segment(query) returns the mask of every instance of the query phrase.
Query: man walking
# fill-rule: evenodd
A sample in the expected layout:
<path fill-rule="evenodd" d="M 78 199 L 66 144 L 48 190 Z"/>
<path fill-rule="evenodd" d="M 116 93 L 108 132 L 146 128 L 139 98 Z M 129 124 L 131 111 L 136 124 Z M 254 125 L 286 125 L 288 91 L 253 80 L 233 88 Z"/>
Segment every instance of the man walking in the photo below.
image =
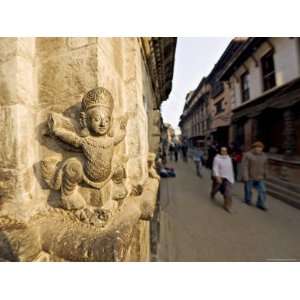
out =
<path fill-rule="evenodd" d="M 174 148 L 174 144 L 172 143 L 170 143 L 169 148 L 169 156 L 170 160 L 173 160 Z"/>
<path fill-rule="evenodd" d="M 175 161 L 178 162 L 178 158 L 179 144 L 175 143 L 174 146 L 174 153 Z"/>
<path fill-rule="evenodd" d="M 213 161 L 212 176 L 213 181 L 211 193 L 211 199 L 214 199 L 215 195 L 219 190 L 221 192 L 224 198 L 224 208 L 227 212 L 231 213 L 232 199 L 232 186 L 234 182 L 233 166 L 231 158 L 228 154 L 226 147 L 221 147 L 220 154 L 216 155 Z"/>
<path fill-rule="evenodd" d="M 263 143 L 258 141 L 251 146 L 251 150 L 244 155 L 243 162 L 243 178 L 244 182 L 245 202 L 246 204 L 251 205 L 252 197 L 252 189 L 254 188 L 258 191 L 258 196 L 256 206 L 258 208 L 267 211 L 266 204 L 266 189 L 264 180 L 266 179 L 267 173 L 267 158 L 263 151 L 264 147 Z"/>
<path fill-rule="evenodd" d="M 184 140 L 181 148 L 182 151 L 183 161 L 187 162 L 187 157 L 188 145 L 186 140 Z"/>
<path fill-rule="evenodd" d="M 196 168 L 196 172 L 197 176 L 201 177 L 203 176 L 202 174 L 203 160 L 204 160 L 203 156 L 204 154 L 202 150 L 201 149 L 200 145 L 197 145 L 197 147 L 194 151 L 193 159 L 195 163 Z"/>

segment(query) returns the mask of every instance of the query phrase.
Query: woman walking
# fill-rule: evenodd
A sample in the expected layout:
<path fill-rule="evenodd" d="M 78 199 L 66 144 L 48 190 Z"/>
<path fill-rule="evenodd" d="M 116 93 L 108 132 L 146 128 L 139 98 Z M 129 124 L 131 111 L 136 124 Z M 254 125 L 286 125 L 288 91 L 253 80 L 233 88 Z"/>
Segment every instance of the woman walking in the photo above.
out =
<path fill-rule="evenodd" d="M 232 161 L 231 157 L 228 154 L 227 147 L 221 147 L 220 153 L 215 156 L 213 163 L 212 178 L 213 180 L 211 194 L 211 199 L 215 199 L 214 198 L 217 192 L 221 192 L 224 198 L 224 204 L 223 206 L 226 211 L 230 213 L 232 204 L 232 186 L 234 182 L 234 177 Z"/>

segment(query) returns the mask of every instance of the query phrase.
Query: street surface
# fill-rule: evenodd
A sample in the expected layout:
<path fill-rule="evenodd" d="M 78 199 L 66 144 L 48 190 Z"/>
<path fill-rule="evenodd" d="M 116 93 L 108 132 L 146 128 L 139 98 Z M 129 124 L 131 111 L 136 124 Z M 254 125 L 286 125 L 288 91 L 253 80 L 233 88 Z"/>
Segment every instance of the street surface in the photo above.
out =
<path fill-rule="evenodd" d="M 206 169 L 203 178 L 197 178 L 193 161 L 187 163 L 180 161 L 176 163 L 171 161 L 167 164 L 176 168 L 177 178 L 162 178 L 160 190 L 160 242 L 158 246 L 158 261 L 296 261 L 300 261 L 300 210 L 290 206 L 278 200 L 268 196 L 267 201 L 268 211 L 264 212 L 255 207 L 256 193 L 252 196 L 254 205 L 250 207 L 243 203 L 243 184 L 235 183 L 233 195 L 233 213 L 229 214 L 222 207 L 222 196 L 218 194 L 215 202 L 210 200 L 209 195 L 211 183 L 210 176 L 210 171 Z"/>

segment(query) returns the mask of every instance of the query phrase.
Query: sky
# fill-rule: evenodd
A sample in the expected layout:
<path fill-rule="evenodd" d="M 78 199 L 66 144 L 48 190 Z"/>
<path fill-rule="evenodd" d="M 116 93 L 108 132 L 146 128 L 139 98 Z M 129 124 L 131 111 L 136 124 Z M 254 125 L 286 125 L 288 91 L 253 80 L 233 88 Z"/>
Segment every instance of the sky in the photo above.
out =
<path fill-rule="evenodd" d="M 228 45 L 232 37 L 228 38 L 220 37 L 200 37 L 198 38 L 178 38 L 177 43 L 175 59 L 174 75 L 173 76 L 172 90 L 168 99 L 162 104 L 161 109 L 164 123 L 170 123 L 177 130 L 180 116 L 183 110 L 186 94 L 197 87 L 203 77 L 208 75 Z"/>

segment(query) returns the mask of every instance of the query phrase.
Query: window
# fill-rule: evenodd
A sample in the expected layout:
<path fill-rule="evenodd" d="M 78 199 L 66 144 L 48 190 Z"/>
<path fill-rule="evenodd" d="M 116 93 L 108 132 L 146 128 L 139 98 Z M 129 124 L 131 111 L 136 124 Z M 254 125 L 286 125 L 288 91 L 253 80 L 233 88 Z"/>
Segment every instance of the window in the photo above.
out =
<path fill-rule="evenodd" d="M 215 79 L 211 85 L 211 97 L 214 98 L 224 91 L 224 86 L 223 82 L 222 82 L 217 79 Z"/>
<path fill-rule="evenodd" d="M 262 69 L 263 83 L 263 87 L 264 91 L 268 90 L 276 86 L 275 71 L 273 55 L 273 52 L 270 52 L 268 53 L 262 57 L 261 61 Z"/>
<path fill-rule="evenodd" d="M 216 110 L 216 115 L 221 113 L 224 112 L 224 104 L 223 106 L 224 102 L 224 99 L 223 99 L 219 101 L 215 104 Z"/>
<path fill-rule="evenodd" d="M 244 102 L 250 99 L 250 93 L 249 78 L 249 74 L 250 73 L 246 72 L 241 76 L 241 90 L 242 102 Z"/>

